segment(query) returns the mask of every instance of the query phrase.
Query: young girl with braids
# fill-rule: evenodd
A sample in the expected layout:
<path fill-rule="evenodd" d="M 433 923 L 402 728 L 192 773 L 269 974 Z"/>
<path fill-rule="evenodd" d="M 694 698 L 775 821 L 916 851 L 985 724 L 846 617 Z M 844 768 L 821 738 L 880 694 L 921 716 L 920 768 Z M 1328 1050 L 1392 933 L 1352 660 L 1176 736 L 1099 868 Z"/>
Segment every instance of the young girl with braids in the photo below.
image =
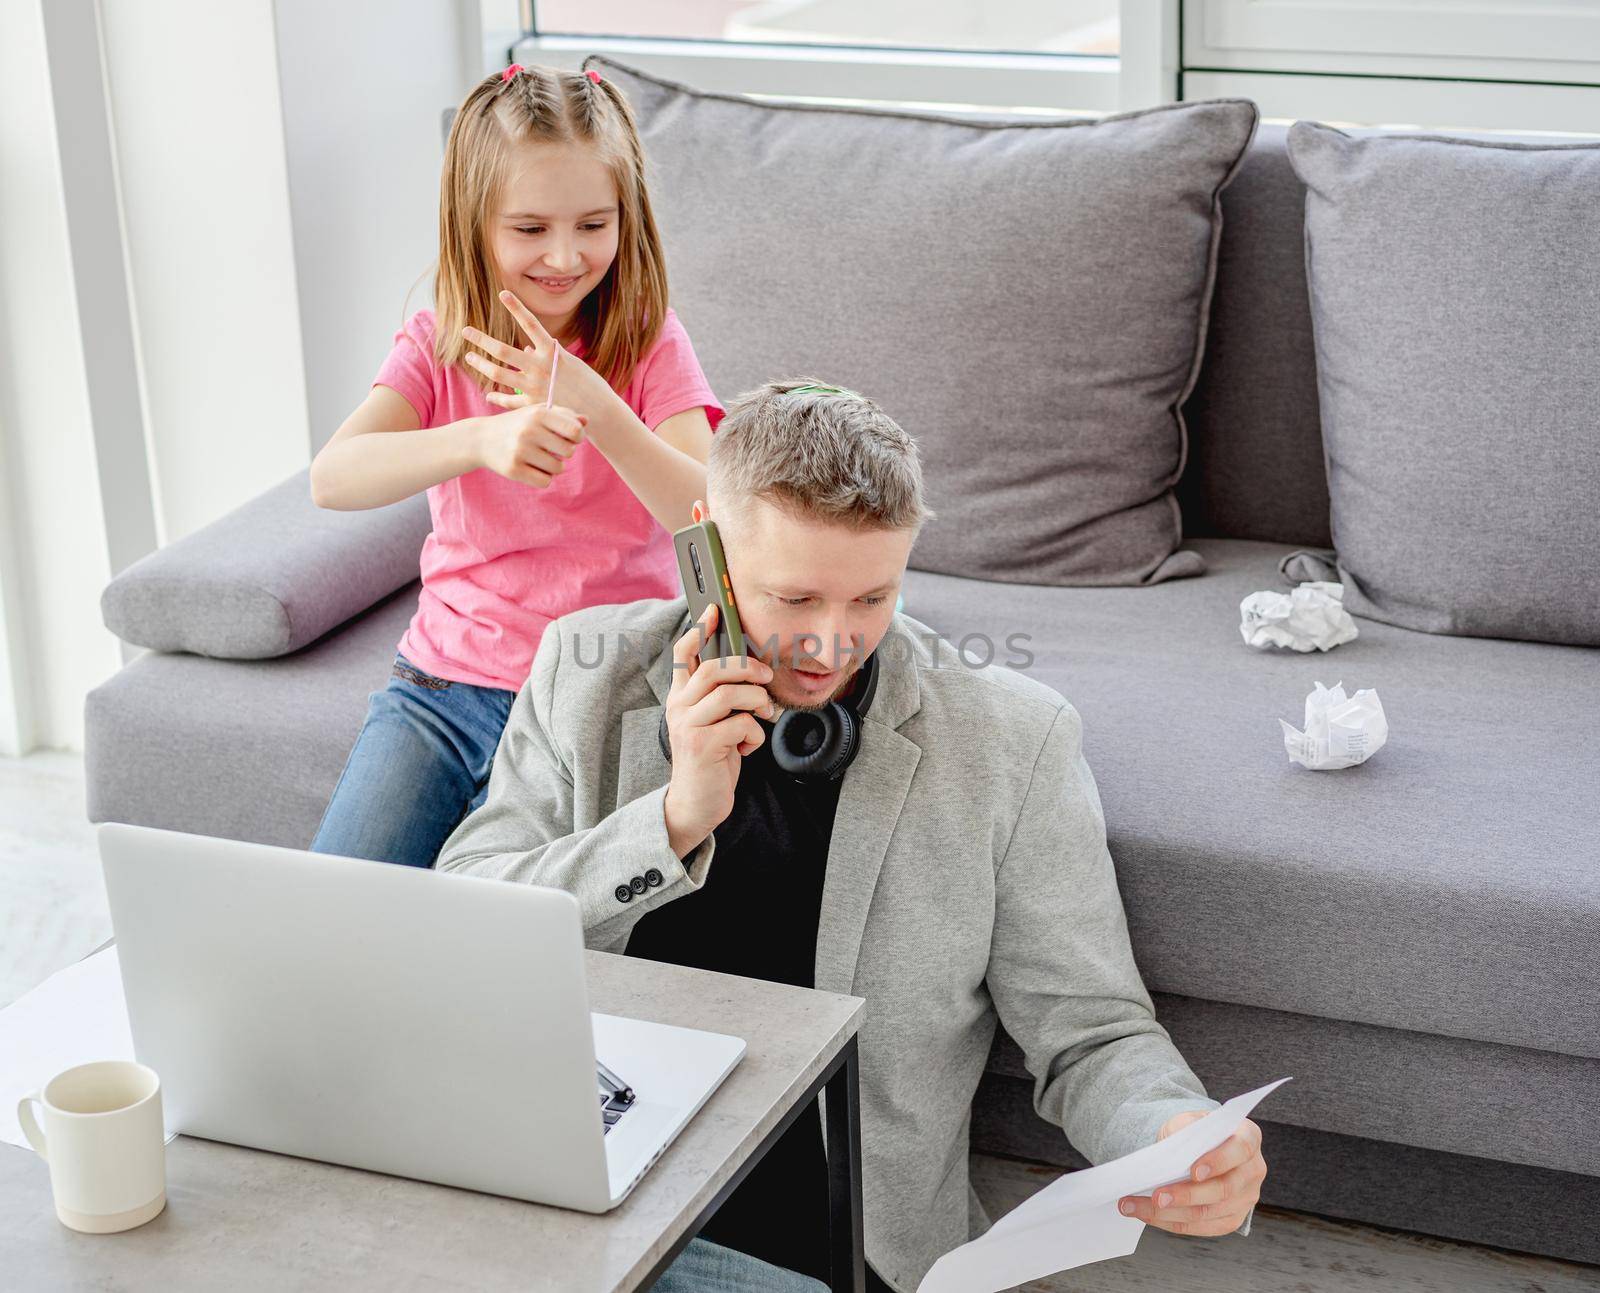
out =
<path fill-rule="evenodd" d="M 620 89 L 599 75 L 513 65 L 474 87 L 455 116 L 443 159 L 435 310 L 420 310 L 404 324 L 368 395 L 316 457 L 311 474 L 313 498 L 323 508 L 372 509 L 427 490 L 433 526 L 422 550 L 420 603 L 400 644 L 387 687 L 371 695 L 366 719 L 311 847 L 318 851 L 428 867 L 453 827 L 482 800 L 501 731 L 549 621 L 583 606 L 680 595 L 670 530 L 689 523 L 693 502 L 703 496 L 710 437 L 723 412 L 669 303 L 664 257 L 644 180 L 643 154 L 630 107 Z"/>

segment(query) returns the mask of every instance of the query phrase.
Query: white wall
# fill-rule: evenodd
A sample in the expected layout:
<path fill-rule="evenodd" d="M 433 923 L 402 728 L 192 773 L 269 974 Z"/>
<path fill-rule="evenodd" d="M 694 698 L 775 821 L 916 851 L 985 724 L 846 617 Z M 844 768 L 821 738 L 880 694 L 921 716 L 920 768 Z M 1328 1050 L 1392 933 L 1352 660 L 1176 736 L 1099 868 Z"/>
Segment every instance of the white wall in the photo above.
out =
<path fill-rule="evenodd" d="M 366 393 L 407 312 L 431 304 L 431 269 L 436 257 L 442 111 L 457 104 L 482 71 L 478 0 L 277 0 L 274 11 L 295 261 L 300 293 L 300 333 L 309 417 L 309 449 L 319 448 Z M 407 291 L 421 276 L 423 280 L 406 304 Z"/>
<path fill-rule="evenodd" d="M 481 0 L 228 0 L 12 0 L 0 59 L 0 343 L 8 360 L 0 368 L 0 755 L 44 747 L 80 748 L 83 695 L 120 665 L 119 646 L 99 622 L 98 595 L 115 570 L 151 547 L 188 535 L 302 466 L 363 395 L 399 324 L 407 289 L 435 259 L 441 110 L 456 103 L 485 63 L 480 16 L 506 18 Z M 122 310 L 134 325 L 120 358 L 128 397 L 92 420 L 91 392 L 104 405 L 103 357 L 93 314 L 110 282 L 84 284 L 85 266 L 100 267 L 107 240 L 121 254 Z M 56 52 L 58 103 L 67 77 L 82 76 L 101 96 L 115 158 L 102 157 L 92 200 L 80 169 L 64 187 L 61 170 L 94 160 L 72 131 L 100 119 L 85 111 L 56 135 L 50 53 Z M 149 466 L 143 474 L 118 470 L 127 453 Z M 144 512 L 147 537 L 120 521 Z M 87 218 L 101 240 L 84 253 Z M 68 56 L 59 58 L 65 11 Z M 429 303 L 425 284 L 409 308 Z"/>
<path fill-rule="evenodd" d="M 162 543 L 182 538 L 308 462 L 308 415 L 271 0 L 101 0 L 108 80 Z"/>
<path fill-rule="evenodd" d="M 431 266 L 436 250 L 441 110 L 458 102 L 482 63 L 477 0 L 161 0 L 102 0 L 113 113 L 163 542 L 189 534 L 303 465 L 364 395 L 400 321 L 408 287 Z M 409 308 L 429 303 L 426 283 Z"/>
<path fill-rule="evenodd" d="M 73 272 L 41 2 L 8 4 L 0 60 L 0 330 L 0 577 L 0 753 L 17 754 L 37 745 L 74 746 L 81 743 L 82 694 L 121 663 L 116 641 L 100 624 L 96 596 L 111 574 Z M 84 51 L 85 76 L 99 80 L 95 50 Z"/>

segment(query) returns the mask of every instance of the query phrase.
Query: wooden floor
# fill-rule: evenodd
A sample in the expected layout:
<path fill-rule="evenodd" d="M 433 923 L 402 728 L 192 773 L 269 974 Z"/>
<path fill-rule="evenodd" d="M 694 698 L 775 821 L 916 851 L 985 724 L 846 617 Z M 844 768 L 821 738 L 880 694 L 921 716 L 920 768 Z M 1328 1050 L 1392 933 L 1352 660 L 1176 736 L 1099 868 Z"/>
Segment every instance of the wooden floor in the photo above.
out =
<path fill-rule="evenodd" d="M 1600 1269 L 1270 1209 L 1259 1209 L 1248 1238 L 1186 1239 L 1147 1228 L 1135 1254 L 1023 1286 L 1030 1293 L 1400 1293 L 1598 1293 Z M 0 758 L 0 1007 L 105 941 L 111 933 L 91 827 L 84 818 L 82 761 L 74 755 L 47 754 L 19 761 Z M 1056 1170 L 1013 1160 L 976 1156 L 972 1163 L 974 1183 L 991 1216 L 999 1217 L 1057 1176 Z"/>

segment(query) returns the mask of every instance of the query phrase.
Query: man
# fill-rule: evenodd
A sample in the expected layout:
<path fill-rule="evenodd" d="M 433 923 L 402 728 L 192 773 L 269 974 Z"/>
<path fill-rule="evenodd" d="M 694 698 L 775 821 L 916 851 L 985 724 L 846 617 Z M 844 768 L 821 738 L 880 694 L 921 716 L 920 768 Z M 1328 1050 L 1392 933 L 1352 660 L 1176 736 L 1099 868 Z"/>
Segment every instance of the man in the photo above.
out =
<path fill-rule="evenodd" d="M 892 607 L 926 509 L 913 440 L 868 399 L 833 387 L 771 383 L 738 399 L 713 439 L 707 489 L 751 657 L 700 663 L 695 656 L 716 614 L 689 625 L 684 601 L 589 608 L 551 624 L 499 744 L 486 803 L 445 842 L 437 868 L 563 888 L 578 897 L 590 947 L 863 996 L 868 1006 L 859 1039 L 868 1285 L 912 1293 L 933 1261 L 986 1224 L 968 1189 L 968 1112 L 998 1021 L 1019 1042 L 1035 1080 L 1034 1107 L 1094 1163 L 1136 1150 L 1216 1107 L 1156 1020 L 1131 952 L 1095 783 L 1082 754 L 1079 714 L 1055 691 L 1009 668 L 968 668 L 950 645 Z M 816 1110 L 801 1119 L 714 1218 L 668 1273 L 661 1287 L 811 1288 L 827 1268 L 826 1175 Z M 1124 1212 L 1171 1231 L 1202 1236 L 1245 1231 L 1265 1170 L 1258 1127 L 1252 1122 L 1195 1164 L 1189 1181 L 1122 1202 Z M 840 780 L 796 782 L 771 761 L 770 726 L 783 707 L 817 708 L 834 699 L 863 706 L 859 751 Z M 877 683 L 869 698 L 857 687 L 865 660 L 877 654 Z M 664 711 L 671 761 L 657 739 Z"/>

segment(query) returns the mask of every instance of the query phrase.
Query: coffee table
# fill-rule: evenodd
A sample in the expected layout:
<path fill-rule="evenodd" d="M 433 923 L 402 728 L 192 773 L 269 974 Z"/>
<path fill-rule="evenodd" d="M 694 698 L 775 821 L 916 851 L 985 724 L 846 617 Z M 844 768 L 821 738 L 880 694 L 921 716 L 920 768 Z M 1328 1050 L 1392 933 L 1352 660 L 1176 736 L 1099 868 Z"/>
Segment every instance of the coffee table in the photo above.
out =
<path fill-rule="evenodd" d="M 185 1137 L 168 1145 L 168 1208 L 155 1221 L 121 1235 L 87 1236 L 66 1229 L 53 1216 L 46 1164 L 28 1151 L 0 1144 L 0 1283 L 19 1290 L 80 1288 L 185 1290 L 382 1289 L 559 1290 L 563 1293 L 610 1293 L 649 1287 L 789 1126 L 821 1094 L 829 1171 L 832 1290 L 859 1293 L 864 1289 L 857 1035 L 864 1003 L 857 998 L 594 952 L 586 953 L 591 1007 L 597 1011 L 738 1035 L 748 1043 L 743 1060 L 619 1209 L 596 1216 Z"/>

